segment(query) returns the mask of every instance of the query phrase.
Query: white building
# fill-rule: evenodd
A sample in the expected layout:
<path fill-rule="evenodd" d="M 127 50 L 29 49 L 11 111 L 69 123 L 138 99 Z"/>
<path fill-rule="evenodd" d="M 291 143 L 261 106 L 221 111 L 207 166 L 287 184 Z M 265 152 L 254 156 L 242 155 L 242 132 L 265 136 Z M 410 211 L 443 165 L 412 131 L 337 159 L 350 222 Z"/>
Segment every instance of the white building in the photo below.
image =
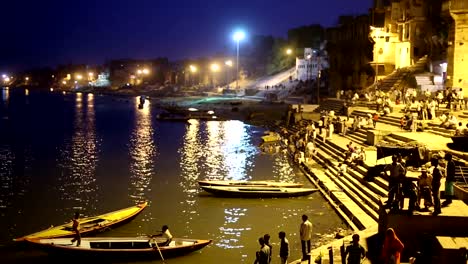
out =
<path fill-rule="evenodd" d="M 310 80 L 314 80 L 318 78 L 320 71 L 324 69 L 329 67 L 328 62 L 326 55 L 322 54 L 319 55 L 319 52 L 310 48 L 305 48 L 304 53 L 304 58 L 296 57 L 296 73 L 297 79 L 303 81 Z M 322 50 L 320 53 L 324 53 Z"/>

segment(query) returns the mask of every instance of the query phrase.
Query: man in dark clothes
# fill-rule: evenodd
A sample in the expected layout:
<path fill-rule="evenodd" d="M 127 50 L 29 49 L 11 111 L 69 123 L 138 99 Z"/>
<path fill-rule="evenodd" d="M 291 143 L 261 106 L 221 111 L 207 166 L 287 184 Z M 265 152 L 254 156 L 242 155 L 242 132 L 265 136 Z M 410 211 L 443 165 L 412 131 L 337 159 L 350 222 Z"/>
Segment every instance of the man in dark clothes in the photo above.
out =
<path fill-rule="evenodd" d="M 354 234 L 352 237 L 352 244 L 346 247 L 346 252 L 345 250 L 344 259 L 349 253 L 348 260 L 347 264 L 360 264 L 362 259 L 365 257 L 365 249 L 359 244 L 359 240 L 360 238 L 358 234 Z"/>
<path fill-rule="evenodd" d="M 441 207 L 439 190 L 440 188 L 442 175 L 438 166 L 439 162 L 440 161 L 436 158 L 431 159 L 431 164 L 434 168 L 432 173 L 433 177 L 432 182 L 432 189 L 434 204 L 434 210 L 433 215 L 436 216 L 440 214 L 441 212 Z"/>
<path fill-rule="evenodd" d="M 446 168 L 446 174 L 445 191 L 445 195 L 446 199 L 443 203 L 444 206 L 451 204 L 453 195 L 454 195 L 453 184 L 455 180 L 455 164 L 453 160 L 452 159 L 452 154 L 448 153 L 447 153 L 444 158 L 445 159 L 447 163 Z"/>
<path fill-rule="evenodd" d="M 261 247 L 259 251 L 256 252 L 256 259 L 254 263 L 255 264 L 269 264 L 270 250 L 270 248 L 266 245 L 263 237 L 260 237 L 259 240 L 258 240 Z"/>

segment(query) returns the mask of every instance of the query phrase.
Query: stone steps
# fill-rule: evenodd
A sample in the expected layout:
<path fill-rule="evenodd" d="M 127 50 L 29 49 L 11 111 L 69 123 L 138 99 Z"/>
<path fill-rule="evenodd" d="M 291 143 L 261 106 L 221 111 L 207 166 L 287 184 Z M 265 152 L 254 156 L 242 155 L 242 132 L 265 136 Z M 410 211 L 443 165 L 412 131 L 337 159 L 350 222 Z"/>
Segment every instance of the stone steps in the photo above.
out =
<path fill-rule="evenodd" d="M 356 185 L 350 183 L 349 178 L 344 176 L 337 176 L 338 174 L 336 167 L 339 164 L 336 160 L 327 154 L 321 149 L 319 149 L 313 159 L 326 168 L 325 174 L 349 197 L 364 211 L 373 219 L 378 222 L 378 206 L 376 202 L 369 198 L 362 192 L 358 189 Z M 363 187 L 362 185 L 359 187 Z"/>

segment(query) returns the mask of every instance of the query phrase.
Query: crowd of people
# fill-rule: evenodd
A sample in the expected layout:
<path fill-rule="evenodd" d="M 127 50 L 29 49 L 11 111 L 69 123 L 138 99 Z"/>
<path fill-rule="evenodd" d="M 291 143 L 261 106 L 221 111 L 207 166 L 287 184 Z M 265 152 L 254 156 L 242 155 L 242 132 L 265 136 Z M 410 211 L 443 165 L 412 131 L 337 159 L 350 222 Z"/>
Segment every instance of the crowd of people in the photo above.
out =
<path fill-rule="evenodd" d="M 444 157 L 445 163 L 445 168 L 442 168 L 439 163 L 440 158 L 436 156 L 432 158 L 430 168 L 421 168 L 421 174 L 417 180 L 417 184 L 413 183 L 412 179 L 406 177 L 407 170 L 404 159 L 400 156 L 392 155 L 392 163 L 385 167 L 383 172 L 387 177 L 389 181 L 389 188 L 388 199 L 385 205 L 388 209 L 399 210 L 404 206 L 402 200 L 405 196 L 410 198 L 408 212 L 411 216 L 414 210 L 424 210 L 428 211 L 430 207 L 434 207 L 432 215 L 436 216 L 440 214 L 442 205 L 447 206 L 452 203 L 452 198 L 454 194 L 453 185 L 455 178 L 455 165 L 451 154 L 447 153 Z M 441 205 L 440 198 L 440 193 L 441 181 L 444 176 L 446 178 L 445 185 L 445 201 Z M 422 208 L 421 200 L 424 200 L 424 208 Z"/>

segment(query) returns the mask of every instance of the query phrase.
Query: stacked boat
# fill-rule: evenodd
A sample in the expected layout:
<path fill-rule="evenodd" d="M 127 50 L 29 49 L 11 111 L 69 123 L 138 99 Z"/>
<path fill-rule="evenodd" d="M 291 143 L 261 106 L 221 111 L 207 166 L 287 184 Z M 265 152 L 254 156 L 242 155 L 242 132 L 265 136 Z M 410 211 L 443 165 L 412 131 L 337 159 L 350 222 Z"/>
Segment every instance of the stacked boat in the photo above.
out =
<path fill-rule="evenodd" d="M 79 246 L 69 238 L 75 236 L 71 222 L 65 224 L 53 227 L 28 235 L 13 240 L 19 242 L 23 241 L 51 253 L 71 255 L 78 257 L 89 257 L 122 258 L 122 257 L 131 259 L 142 258 L 161 258 L 172 257 L 186 254 L 200 249 L 210 244 L 212 240 L 182 238 L 173 238 L 167 246 L 162 237 L 152 236 L 118 237 L 83 237 Z M 85 236 L 106 230 L 129 221 L 136 217 L 149 204 L 145 202 L 131 207 L 92 217 L 81 218 L 79 227 L 80 235 Z"/>
<path fill-rule="evenodd" d="M 216 180 L 212 181 L 207 180 L 198 182 L 201 188 L 207 192 L 211 193 L 218 196 L 248 198 L 279 198 L 303 196 L 311 194 L 317 191 L 319 189 L 309 188 L 302 188 L 302 184 L 297 183 L 293 183 L 269 181 L 224 181 Z"/>

